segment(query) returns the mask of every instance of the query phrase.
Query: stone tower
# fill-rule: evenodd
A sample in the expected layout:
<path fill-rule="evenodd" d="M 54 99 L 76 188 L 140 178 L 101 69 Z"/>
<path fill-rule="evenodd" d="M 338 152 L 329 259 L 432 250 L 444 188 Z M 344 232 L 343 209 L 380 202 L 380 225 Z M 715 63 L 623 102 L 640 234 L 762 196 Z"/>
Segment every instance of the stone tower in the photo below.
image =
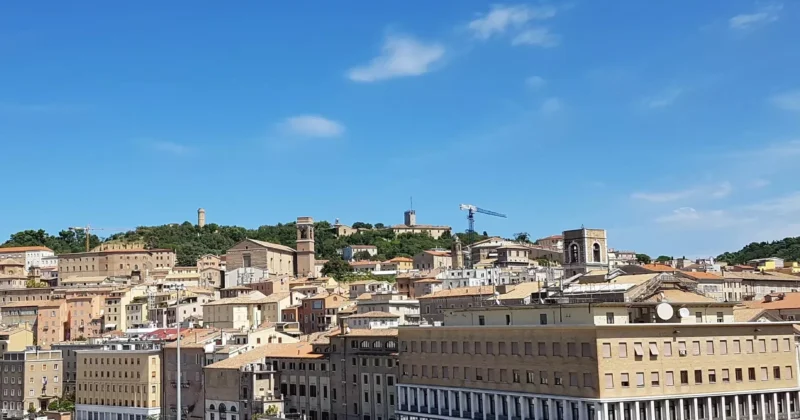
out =
<path fill-rule="evenodd" d="M 415 210 L 411 209 L 404 212 L 404 225 L 409 226 L 415 226 L 416 224 L 416 219 Z"/>
<path fill-rule="evenodd" d="M 564 256 L 563 265 L 566 277 L 570 277 L 576 274 L 584 273 L 594 270 L 603 270 L 608 268 L 607 241 L 606 231 L 603 229 L 589 229 L 582 227 L 581 229 L 571 230 L 563 232 L 564 240 Z"/>
<path fill-rule="evenodd" d="M 297 227 L 296 253 L 296 273 L 297 277 L 315 277 L 315 249 L 314 226 L 314 222 L 312 217 L 298 217 L 296 225 Z"/>
<path fill-rule="evenodd" d="M 461 242 L 458 236 L 455 234 L 451 252 L 452 262 L 452 269 L 459 269 L 464 268 L 464 261 Z"/>
<path fill-rule="evenodd" d="M 205 226 L 206 222 L 206 216 L 205 211 L 202 207 L 197 210 L 198 215 L 197 218 L 197 225 L 201 228 Z"/>

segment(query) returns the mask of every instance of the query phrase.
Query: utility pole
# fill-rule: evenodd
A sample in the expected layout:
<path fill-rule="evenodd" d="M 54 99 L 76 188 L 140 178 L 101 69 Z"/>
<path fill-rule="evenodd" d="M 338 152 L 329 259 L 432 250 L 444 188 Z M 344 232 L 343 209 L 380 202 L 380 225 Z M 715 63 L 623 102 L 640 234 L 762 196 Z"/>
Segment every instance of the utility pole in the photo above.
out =
<path fill-rule="evenodd" d="M 181 393 L 182 386 L 181 375 L 181 358 L 180 347 L 181 339 L 180 328 L 181 324 L 180 317 L 180 292 L 186 288 L 183 284 L 175 284 L 167 286 L 169 290 L 175 290 L 177 294 L 176 304 L 177 344 L 176 356 L 177 360 L 177 369 L 176 382 L 177 396 L 176 400 L 177 409 L 176 414 L 177 412 L 176 420 L 181 420 L 182 416 Z"/>

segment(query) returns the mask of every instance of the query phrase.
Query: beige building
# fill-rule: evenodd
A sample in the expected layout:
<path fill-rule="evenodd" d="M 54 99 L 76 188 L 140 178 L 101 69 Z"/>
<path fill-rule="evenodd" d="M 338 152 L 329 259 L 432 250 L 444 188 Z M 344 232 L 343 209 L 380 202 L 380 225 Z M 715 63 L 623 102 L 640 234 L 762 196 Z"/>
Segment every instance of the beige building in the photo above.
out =
<path fill-rule="evenodd" d="M 797 276 L 774 272 L 764 272 L 766 273 L 743 271 L 723 271 L 723 277 L 729 281 L 737 281 L 741 282 L 741 286 L 742 300 L 760 300 L 766 295 L 774 293 L 788 293 L 796 291 L 800 291 L 800 276 Z"/>
<path fill-rule="evenodd" d="M 133 290 L 125 288 L 112 291 L 108 296 L 103 299 L 103 331 L 116 330 L 125 331 L 128 327 L 128 318 L 126 310 L 134 295 Z"/>
<path fill-rule="evenodd" d="M 452 268 L 452 259 L 449 251 L 427 250 L 415 255 L 413 259 L 414 269 L 421 270 L 444 269 L 448 269 Z"/>
<path fill-rule="evenodd" d="M 296 292 L 274 293 L 268 296 L 256 291 L 252 291 L 240 296 L 215 300 L 203 305 L 203 319 L 206 324 L 218 328 L 224 328 L 247 329 L 259 326 L 266 322 L 274 323 L 281 320 L 281 311 L 285 308 L 297 303 L 302 295 Z"/>
<path fill-rule="evenodd" d="M 102 331 L 102 317 L 101 312 L 102 308 L 103 296 L 93 295 L 91 296 L 75 296 L 67 298 L 68 324 L 68 329 L 66 336 L 67 341 L 81 338 L 98 337 Z"/>
<path fill-rule="evenodd" d="M 494 295 L 495 291 L 495 287 L 491 285 L 485 286 L 466 287 L 442 290 L 426 295 L 418 297 L 421 318 L 429 323 L 433 323 L 439 321 L 443 321 L 445 312 L 457 309 L 464 309 L 486 305 L 485 301 Z"/>
<path fill-rule="evenodd" d="M 147 297 L 137 297 L 125 306 L 126 325 L 129 327 L 134 327 L 146 325 L 149 321 L 148 314 L 149 312 L 147 304 Z"/>
<path fill-rule="evenodd" d="M 742 301 L 744 292 L 741 279 L 733 277 L 726 278 L 715 273 L 698 271 L 676 271 L 675 275 L 689 279 L 697 282 L 698 291 L 709 297 L 721 302 L 726 301 Z"/>
<path fill-rule="evenodd" d="M 57 300 L 45 301 L 38 304 L 36 331 L 37 344 L 43 348 L 48 349 L 52 344 L 64 341 L 68 318 L 67 303 L 65 299 L 59 299 Z"/>
<path fill-rule="evenodd" d="M 35 301 L 50 300 L 53 290 L 51 287 L 45 287 L 43 288 L 20 288 L 0 289 L 0 305 L 12 302 Z"/>
<path fill-rule="evenodd" d="M 381 266 L 383 270 L 392 271 L 402 272 L 406 272 L 413 269 L 414 265 L 414 261 L 413 258 L 403 257 L 396 257 L 389 260 L 382 262 Z"/>
<path fill-rule="evenodd" d="M 122 343 L 109 343 L 98 349 L 77 350 L 78 374 L 76 396 L 75 417 L 79 420 L 125 419 L 130 420 L 146 420 L 148 416 L 161 415 L 161 389 L 162 383 L 161 348 L 158 344 L 146 342 L 126 342 Z"/>
<path fill-rule="evenodd" d="M 99 247 L 89 252 L 60 254 L 58 262 L 58 270 L 60 278 L 65 279 L 72 277 L 136 277 L 143 278 L 149 270 L 165 267 L 170 268 L 174 266 L 176 261 L 176 256 L 174 250 L 162 249 L 103 249 Z"/>
<path fill-rule="evenodd" d="M 666 419 L 762 419 L 795 417 L 800 415 L 798 403 L 797 355 L 793 325 L 786 323 L 733 323 L 733 303 L 682 302 L 688 314 L 683 316 L 661 310 L 665 320 L 653 321 L 646 313 L 657 310 L 658 303 L 599 303 L 494 307 L 452 311 L 447 313 L 442 327 L 400 328 L 400 419 L 419 418 L 539 418 L 579 420 Z"/>
<path fill-rule="evenodd" d="M 255 267 L 266 271 L 271 275 L 294 275 L 295 254 L 295 250 L 287 246 L 251 239 L 246 239 L 238 244 L 226 251 L 226 262 L 228 271 L 244 268 Z"/>
<path fill-rule="evenodd" d="M 0 261 L 0 288 L 25 288 L 28 277 L 27 270 L 22 260 L 6 259 Z"/>
<path fill-rule="evenodd" d="M 62 392 L 64 398 L 74 398 L 76 390 L 76 386 L 78 373 L 77 362 L 77 350 L 98 349 L 102 347 L 102 344 L 97 344 L 90 341 L 65 341 L 51 345 L 52 350 L 60 350 L 62 355 L 63 377 L 61 378 L 63 391 Z"/>
<path fill-rule="evenodd" d="M 1 365 L 3 382 L 0 386 L 2 393 L 1 402 L 3 411 L 8 418 L 22 418 L 29 413 L 44 411 L 51 400 L 61 397 L 62 359 L 60 350 L 43 350 L 29 346 L 26 350 L 3 353 Z"/>
<path fill-rule="evenodd" d="M 450 233 L 452 229 L 450 226 L 424 225 L 395 225 L 390 228 L 397 235 L 409 233 L 418 234 L 427 234 L 436 239 L 440 238 L 445 232 Z"/>
<path fill-rule="evenodd" d="M 11 327 L 0 327 L 0 359 L 5 352 L 17 352 L 25 350 L 25 348 L 34 344 L 34 337 L 33 332 L 29 329 L 13 326 Z"/>

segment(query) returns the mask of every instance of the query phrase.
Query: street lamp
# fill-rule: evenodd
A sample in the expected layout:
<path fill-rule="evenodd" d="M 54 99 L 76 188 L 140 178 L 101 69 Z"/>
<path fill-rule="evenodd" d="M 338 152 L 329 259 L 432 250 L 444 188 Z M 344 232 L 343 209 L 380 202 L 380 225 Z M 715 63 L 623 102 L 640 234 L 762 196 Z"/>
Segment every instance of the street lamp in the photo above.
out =
<path fill-rule="evenodd" d="M 177 379 L 176 383 L 177 395 L 177 415 L 176 420 L 181 420 L 182 413 L 181 396 L 181 389 L 182 385 L 181 378 L 181 362 L 180 345 L 181 341 L 180 328 L 180 299 L 181 291 L 186 291 L 185 285 L 176 283 L 176 284 L 165 285 L 168 290 L 175 290 L 177 295 L 176 302 L 176 313 L 177 335 L 177 350 L 176 354 L 177 362 Z"/>

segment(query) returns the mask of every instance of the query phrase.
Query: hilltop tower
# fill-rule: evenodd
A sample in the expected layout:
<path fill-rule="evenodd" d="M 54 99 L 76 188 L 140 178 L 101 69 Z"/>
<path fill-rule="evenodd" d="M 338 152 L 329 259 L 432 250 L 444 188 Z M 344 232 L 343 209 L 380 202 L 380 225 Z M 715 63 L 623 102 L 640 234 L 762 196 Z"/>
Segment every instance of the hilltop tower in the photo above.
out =
<path fill-rule="evenodd" d="M 464 261 L 461 242 L 458 236 L 454 234 L 454 239 L 451 252 L 452 262 L 452 269 L 459 269 L 464 268 Z"/>
<path fill-rule="evenodd" d="M 608 269 L 607 238 L 605 229 L 589 229 L 582 227 L 581 229 L 571 230 L 563 232 L 564 240 L 564 257 L 563 265 L 566 277 L 570 277 L 576 274 L 585 273 L 594 270 Z"/>
<path fill-rule="evenodd" d="M 206 222 L 206 216 L 204 208 L 199 208 L 197 211 L 198 214 L 197 219 L 197 225 L 201 228 L 205 226 Z"/>
<path fill-rule="evenodd" d="M 315 249 L 314 226 L 314 222 L 312 217 L 298 217 L 296 225 L 297 226 L 296 255 L 296 273 L 298 277 L 315 277 Z"/>
<path fill-rule="evenodd" d="M 415 210 L 411 209 L 410 209 L 404 212 L 404 224 L 407 226 L 415 226 L 416 224 L 416 217 Z"/>

